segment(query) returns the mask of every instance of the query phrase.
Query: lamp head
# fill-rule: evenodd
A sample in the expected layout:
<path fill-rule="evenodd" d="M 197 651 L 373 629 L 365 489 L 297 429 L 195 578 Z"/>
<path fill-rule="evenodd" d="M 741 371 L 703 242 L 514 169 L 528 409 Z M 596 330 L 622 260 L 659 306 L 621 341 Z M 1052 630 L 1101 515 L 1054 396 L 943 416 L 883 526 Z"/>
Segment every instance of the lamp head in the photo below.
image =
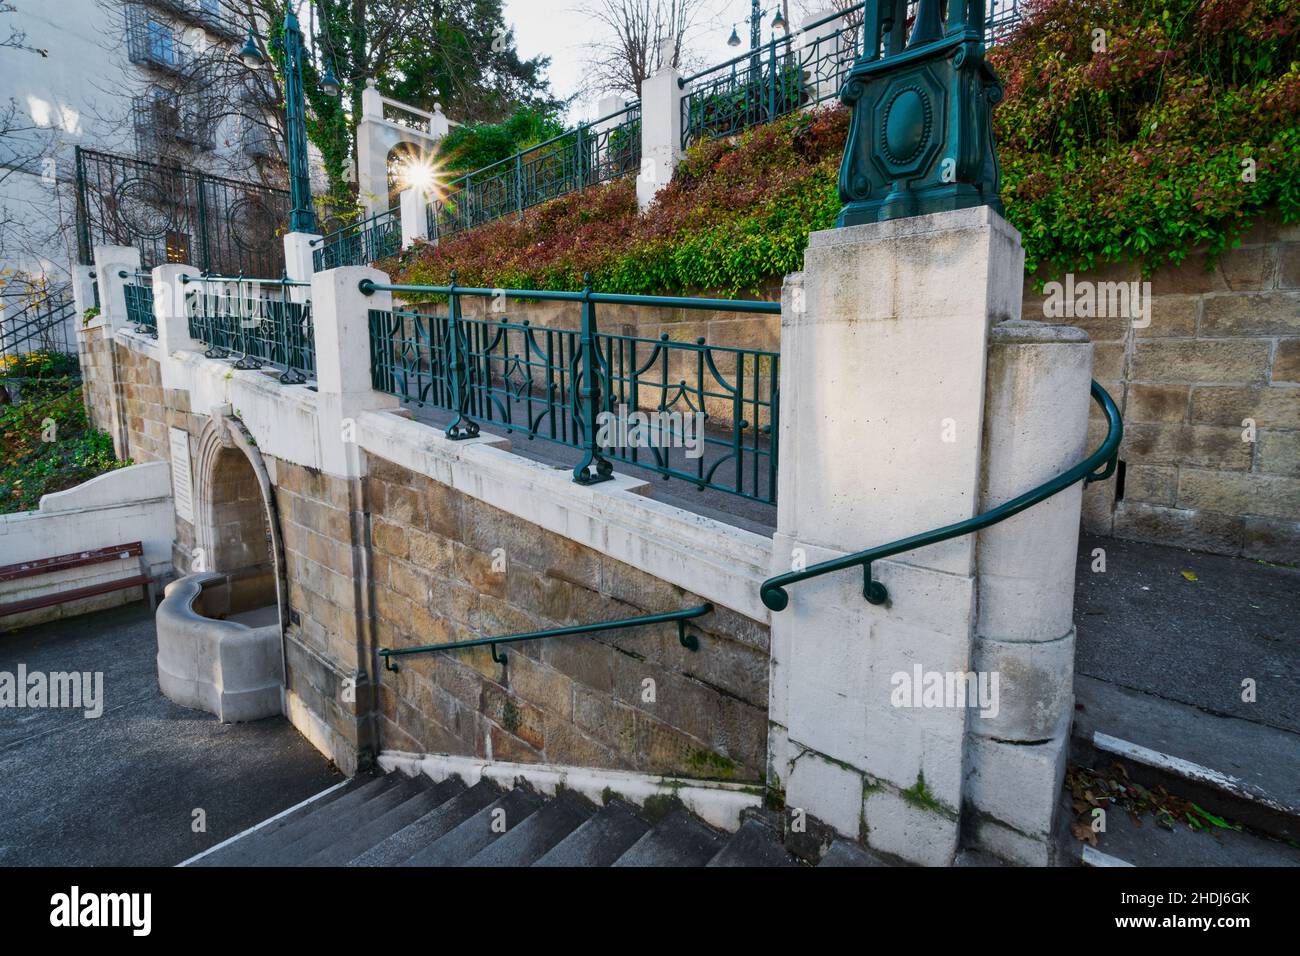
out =
<path fill-rule="evenodd" d="M 334 97 L 340 95 L 341 86 L 331 67 L 327 65 L 325 73 L 321 80 L 321 89 L 327 96 Z"/>
<path fill-rule="evenodd" d="M 258 48 L 252 28 L 250 27 L 247 34 L 245 43 L 239 52 L 239 56 L 244 65 L 252 71 L 260 68 L 265 59 Z"/>

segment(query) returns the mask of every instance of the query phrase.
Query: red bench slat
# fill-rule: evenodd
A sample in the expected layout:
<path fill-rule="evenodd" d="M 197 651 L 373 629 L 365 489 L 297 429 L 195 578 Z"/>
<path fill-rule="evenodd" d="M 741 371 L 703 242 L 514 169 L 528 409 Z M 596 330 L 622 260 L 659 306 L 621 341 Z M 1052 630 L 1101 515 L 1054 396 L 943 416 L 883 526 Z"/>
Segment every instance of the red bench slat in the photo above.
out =
<path fill-rule="evenodd" d="M 143 553 L 142 541 L 129 543 L 57 556 L 49 558 L 0 566 L 0 582 L 22 579 L 68 569 L 88 566 L 131 557 L 141 557 Z"/>

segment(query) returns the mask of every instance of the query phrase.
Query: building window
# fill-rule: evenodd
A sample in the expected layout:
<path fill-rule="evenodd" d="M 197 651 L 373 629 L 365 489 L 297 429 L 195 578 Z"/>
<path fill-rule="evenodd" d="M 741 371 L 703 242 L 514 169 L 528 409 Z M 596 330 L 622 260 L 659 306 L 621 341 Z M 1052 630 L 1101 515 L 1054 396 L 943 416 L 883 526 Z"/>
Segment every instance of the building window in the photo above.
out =
<path fill-rule="evenodd" d="M 175 65 L 175 51 L 173 35 L 169 26 L 157 20 L 151 18 L 147 25 L 147 40 L 150 57 L 157 63 Z"/>
<path fill-rule="evenodd" d="M 190 238 L 188 234 L 175 231 L 168 231 L 166 235 L 166 253 L 167 261 L 171 263 L 190 263 Z"/>

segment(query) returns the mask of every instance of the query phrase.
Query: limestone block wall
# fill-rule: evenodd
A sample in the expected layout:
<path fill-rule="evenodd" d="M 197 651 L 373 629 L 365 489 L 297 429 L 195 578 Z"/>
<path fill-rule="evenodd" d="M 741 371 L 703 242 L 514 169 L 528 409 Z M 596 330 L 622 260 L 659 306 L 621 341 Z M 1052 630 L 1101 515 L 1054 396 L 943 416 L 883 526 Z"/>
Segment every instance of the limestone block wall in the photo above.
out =
<path fill-rule="evenodd" d="M 113 345 L 101 319 L 81 327 L 77 339 L 83 386 L 83 398 L 90 422 L 97 428 L 112 433 L 114 428 L 112 398 L 112 377 Z"/>
<path fill-rule="evenodd" d="M 623 769 L 745 781 L 762 779 L 766 747 L 768 655 L 766 626 L 722 607 L 693 623 L 703 646 L 695 653 L 680 646 L 673 624 L 504 646 L 508 665 L 496 665 L 486 648 L 400 658 L 400 671 L 377 670 L 380 738 L 383 749 Z M 498 635 L 672 610 L 704 603 L 696 594 L 382 458 L 369 455 L 366 488 L 373 567 L 375 639 L 379 647 L 397 647 Z"/>
<path fill-rule="evenodd" d="M 159 364 L 151 348 L 130 347 L 120 340 L 113 343 L 116 358 L 122 416 L 127 446 L 127 455 L 138 462 L 164 460 L 169 459 L 168 408 L 164 401 Z"/>
<path fill-rule="evenodd" d="M 1085 329 L 1095 344 L 1094 376 L 1116 397 L 1125 419 L 1122 480 L 1090 485 L 1085 496 L 1084 526 L 1091 532 L 1279 562 L 1300 562 L 1300 229 L 1262 222 L 1208 272 L 1204 253 L 1150 275 L 1152 302 L 1149 326 L 1139 328 L 1128 316 L 1053 319 Z M 1075 282 L 1139 282 L 1137 266 L 1123 265 L 1075 275 Z M 1042 319 L 1044 297 L 1027 284 L 1023 317 Z M 1101 440 L 1104 425 L 1094 409 L 1090 446 Z"/>
<path fill-rule="evenodd" d="M 288 589 L 289 619 L 286 635 L 288 707 L 302 711 L 295 721 L 308 736 L 316 735 L 340 738 L 352 752 L 373 751 L 369 715 L 373 699 L 362 656 L 367 628 L 364 615 L 358 613 L 358 593 L 364 590 L 365 566 L 353 539 L 350 481 L 284 459 L 264 456 L 274 482 L 276 505 L 283 542 Z M 334 743 L 326 752 L 339 753 L 339 746 Z"/>

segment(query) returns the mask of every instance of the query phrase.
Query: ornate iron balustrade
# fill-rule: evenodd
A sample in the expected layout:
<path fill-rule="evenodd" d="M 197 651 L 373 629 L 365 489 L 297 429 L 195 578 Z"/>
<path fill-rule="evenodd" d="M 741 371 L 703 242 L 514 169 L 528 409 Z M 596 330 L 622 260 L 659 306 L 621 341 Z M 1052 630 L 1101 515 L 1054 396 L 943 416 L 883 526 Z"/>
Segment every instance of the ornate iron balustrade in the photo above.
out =
<path fill-rule="evenodd" d="M 641 148 L 641 107 L 636 103 L 447 183 L 444 194 L 426 206 L 429 237 L 434 238 L 451 235 L 510 214 L 522 215 L 523 210 L 582 188 L 615 179 L 639 169 Z"/>
<path fill-rule="evenodd" d="M 727 136 L 809 106 L 837 98 L 844 81 L 857 56 L 860 25 L 839 11 L 808 25 L 802 32 L 772 39 L 762 50 L 754 50 L 679 81 L 679 87 L 691 87 L 681 99 L 681 142 L 683 149 L 700 139 Z M 813 32 L 825 27 L 829 28 L 819 35 Z"/>
<path fill-rule="evenodd" d="M 812 23 L 797 33 L 771 39 L 764 48 L 746 53 L 679 81 L 679 87 L 691 86 L 681 100 L 682 122 L 681 142 L 683 149 L 701 139 L 732 135 L 806 107 L 837 99 L 859 52 L 863 15 L 861 6 L 846 12 L 838 11 Z M 1021 0 L 986 0 L 990 43 L 1000 42 L 1022 19 Z M 915 16 L 916 0 L 908 0 L 907 23 Z M 831 27 L 819 35 L 815 32 L 824 27 Z"/>
<path fill-rule="evenodd" d="M 447 297 L 446 314 L 370 310 L 372 386 L 411 403 L 441 408 L 456 415 L 446 432 L 453 440 L 477 436 L 482 424 L 580 449 L 584 456 L 573 472 L 575 481 L 586 484 L 609 479 L 615 460 L 663 475 L 764 503 L 776 502 L 779 356 L 772 352 L 668 340 L 602 333 L 597 330 L 596 307 L 600 303 L 778 315 L 780 303 L 595 293 L 587 284 L 582 292 L 476 289 L 452 285 L 447 287 L 378 285 L 364 280 L 361 291 L 387 290 Z M 554 300 L 580 303 L 582 314 L 580 329 L 549 328 L 501 320 L 471 319 L 461 315 L 461 296 Z"/>
<path fill-rule="evenodd" d="M 124 270 L 118 272 L 119 278 L 131 280 L 124 284 L 125 301 L 128 321 L 135 325 L 138 332 L 157 338 L 157 327 L 151 274 L 139 272 L 132 273 Z"/>
<path fill-rule="evenodd" d="M 770 578 L 761 585 L 760 596 L 765 605 L 773 611 L 785 610 L 789 601 L 788 586 L 833 572 L 861 567 L 864 576 L 863 596 L 870 604 L 881 605 L 889 599 L 885 585 L 872 579 L 871 566 L 873 562 L 984 529 L 1013 516 L 1081 481 L 1089 483 L 1108 479 L 1115 472 L 1123 430 L 1122 418 L 1111 396 L 1094 380 L 1091 384 L 1091 397 L 1101 408 L 1108 424 L 1108 435 L 1094 452 L 1078 464 L 1035 488 L 980 515 L 914 536 Z"/>
<path fill-rule="evenodd" d="M 401 252 L 402 233 L 399 207 L 394 207 L 344 227 L 312 243 L 318 247 L 313 250 L 313 270 L 320 271 L 345 266 L 366 265 Z"/>
<path fill-rule="evenodd" d="M 75 308 L 72 300 L 44 296 L 31 301 L 21 308 L 11 311 L 7 306 L 0 314 L 0 356 L 12 357 L 35 351 L 57 352 L 75 355 L 77 351 L 75 339 L 68 331 L 74 319 Z"/>
<path fill-rule="evenodd" d="M 1008 36 L 1015 28 L 1022 18 L 1021 0 L 988 0 L 987 17 L 988 30 L 987 43 L 992 44 L 1000 42 Z"/>
<path fill-rule="evenodd" d="M 139 247 L 144 269 L 168 262 L 191 264 L 205 272 L 225 274 L 284 274 L 284 252 L 280 234 L 289 212 L 289 197 L 286 191 L 76 147 L 77 214 L 79 258 L 83 264 L 92 265 L 94 246 L 105 244 Z"/>
<path fill-rule="evenodd" d="M 241 277 L 185 277 L 181 281 L 197 287 L 186 292 L 187 323 L 190 337 L 208 346 L 204 354 L 210 358 L 236 358 L 235 369 L 258 369 L 268 366 L 281 370 L 280 381 L 284 384 L 304 384 L 315 375 L 314 329 L 310 301 L 294 301 L 290 290 L 294 287 L 309 287 L 310 283 L 285 279 L 253 279 Z"/>

